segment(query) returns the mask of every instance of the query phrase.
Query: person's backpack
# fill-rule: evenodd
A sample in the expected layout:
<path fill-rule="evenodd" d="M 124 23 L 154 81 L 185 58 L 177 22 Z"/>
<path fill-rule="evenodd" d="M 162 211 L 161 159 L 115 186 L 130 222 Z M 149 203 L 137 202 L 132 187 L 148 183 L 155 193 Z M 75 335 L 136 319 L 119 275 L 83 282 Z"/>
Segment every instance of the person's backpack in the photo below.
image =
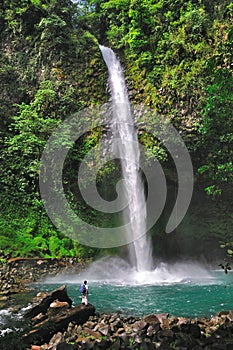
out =
<path fill-rule="evenodd" d="M 80 289 L 81 294 L 82 293 L 85 293 L 86 292 L 86 288 L 85 284 L 83 284 Z"/>

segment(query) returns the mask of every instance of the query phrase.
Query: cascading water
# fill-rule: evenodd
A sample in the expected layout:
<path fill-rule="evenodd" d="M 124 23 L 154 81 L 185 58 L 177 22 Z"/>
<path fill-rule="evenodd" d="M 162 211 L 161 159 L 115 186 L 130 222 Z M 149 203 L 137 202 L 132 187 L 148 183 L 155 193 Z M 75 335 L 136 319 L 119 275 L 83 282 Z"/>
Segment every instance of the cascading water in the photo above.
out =
<path fill-rule="evenodd" d="M 111 124 L 111 128 L 113 135 L 113 146 L 118 147 L 118 151 L 120 155 L 121 161 L 122 173 L 125 181 L 124 190 L 128 206 L 124 213 L 124 219 L 125 223 L 131 223 L 129 228 L 126 233 L 132 242 L 129 246 L 129 250 L 130 262 L 139 272 L 152 270 L 153 266 L 151 246 L 151 242 L 146 235 L 146 205 L 144 188 L 139 171 L 139 161 L 140 153 L 136 129 L 133 122 L 128 94 L 123 72 L 120 63 L 115 54 L 111 49 L 104 46 L 100 46 L 101 51 L 109 73 L 109 81 L 112 105 L 113 113 Z"/>

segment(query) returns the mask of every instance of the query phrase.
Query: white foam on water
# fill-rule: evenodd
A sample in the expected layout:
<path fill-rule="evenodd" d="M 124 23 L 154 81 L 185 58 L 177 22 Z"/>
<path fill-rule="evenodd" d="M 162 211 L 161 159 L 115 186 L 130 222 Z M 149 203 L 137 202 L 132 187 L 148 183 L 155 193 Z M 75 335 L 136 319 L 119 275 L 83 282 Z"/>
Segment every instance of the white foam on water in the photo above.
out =
<path fill-rule="evenodd" d="M 18 332 L 22 330 L 21 328 L 10 328 L 9 325 L 11 326 L 12 322 L 14 323 L 16 319 L 17 320 L 20 319 L 22 316 L 22 314 L 20 318 L 20 314 L 16 314 L 11 312 L 11 308 L 7 308 L 9 309 L 4 309 L 0 310 L 0 337 L 4 337 L 6 334 L 14 332 Z"/>
<path fill-rule="evenodd" d="M 133 268 L 124 260 L 118 257 L 106 257 L 94 262 L 93 262 L 87 270 L 77 275 L 60 275 L 53 278 L 47 278 L 45 283 L 81 283 L 85 278 L 92 283 L 102 283 L 126 285 L 156 285 L 182 283 L 194 283 L 207 284 L 216 283 L 216 277 L 207 268 L 196 262 L 179 262 L 171 264 L 165 263 L 160 263 L 153 271 L 144 271 L 140 272 Z"/>
<path fill-rule="evenodd" d="M 0 330 L 0 337 L 3 336 L 4 336 L 8 333 L 14 332 L 15 330 L 9 328 L 5 328 L 7 329 Z"/>
<path fill-rule="evenodd" d="M 0 325 L 5 323 L 4 320 L 5 318 L 10 316 L 11 314 L 10 310 L 8 309 L 4 309 L 0 310 Z"/>

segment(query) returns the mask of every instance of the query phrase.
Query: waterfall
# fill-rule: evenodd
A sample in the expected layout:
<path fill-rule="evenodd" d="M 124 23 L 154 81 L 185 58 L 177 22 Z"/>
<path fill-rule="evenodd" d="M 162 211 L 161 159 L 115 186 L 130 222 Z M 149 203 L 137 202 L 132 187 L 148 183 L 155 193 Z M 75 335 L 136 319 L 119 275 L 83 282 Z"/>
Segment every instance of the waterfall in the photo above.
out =
<path fill-rule="evenodd" d="M 143 183 L 140 175 L 139 162 L 140 155 L 139 144 L 137 138 L 137 132 L 133 122 L 126 84 L 122 68 L 119 61 L 116 57 L 115 53 L 109 48 L 100 45 L 101 51 L 109 73 L 109 82 L 113 114 L 111 124 L 111 128 L 113 136 L 112 140 L 113 146 L 117 147 L 121 160 L 122 173 L 124 180 L 124 191 L 127 203 L 127 208 L 124 212 L 123 217 L 125 223 L 131 223 L 129 228 L 126 233 L 129 237 L 132 243 L 128 245 L 129 249 L 129 256 L 131 265 L 136 268 L 139 272 L 152 270 L 153 266 L 152 259 L 151 243 L 146 234 L 146 203 Z"/>

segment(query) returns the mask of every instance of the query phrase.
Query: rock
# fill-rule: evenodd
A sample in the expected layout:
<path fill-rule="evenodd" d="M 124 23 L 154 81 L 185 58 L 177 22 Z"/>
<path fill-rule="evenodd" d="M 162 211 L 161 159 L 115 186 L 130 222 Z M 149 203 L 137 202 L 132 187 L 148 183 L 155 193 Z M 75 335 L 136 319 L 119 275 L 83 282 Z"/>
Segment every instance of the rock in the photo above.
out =
<path fill-rule="evenodd" d="M 64 285 L 59 288 L 51 292 L 46 294 L 38 304 L 34 305 L 31 309 L 27 311 L 24 315 L 25 318 L 33 318 L 39 314 L 41 314 L 39 313 L 45 314 L 52 303 L 56 300 L 60 302 L 66 302 L 70 308 L 72 304 L 72 300 L 68 297 L 67 292 L 66 286 Z"/>
<path fill-rule="evenodd" d="M 47 311 L 48 316 L 52 316 L 53 315 L 58 314 L 63 311 L 68 309 L 70 307 L 68 303 L 66 302 L 61 302 L 57 300 L 55 300 L 55 301 L 51 303 L 48 310 Z"/>
<path fill-rule="evenodd" d="M 69 344 L 64 342 L 59 344 L 58 344 L 56 348 L 56 350 L 74 350 L 78 349 L 77 350 L 79 349 L 78 346 L 79 345 L 73 344 Z"/>
<path fill-rule="evenodd" d="M 95 339 L 101 339 L 102 336 L 100 332 L 96 332 L 88 328 L 84 327 L 82 330 L 83 333 L 85 333 L 85 336 L 90 336 Z"/>
<path fill-rule="evenodd" d="M 169 317 L 169 323 L 170 325 L 174 325 L 178 323 L 179 322 L 180 322 L 179 318 L 178 318 L 174 316 L 170 316 L 172 317 Z"/>
<path fill-rule="evenodd" d="M 123 332 L 124 334 L 125 329 L 123 328 L 118 328 L 116 332 L 115 333 L 116 336 L 118 336 L 122 334 Z"/>
<path fill-rule="evenodd" d="M 181 324 L 180 327 L 181 331 L 185 333 L 188 333 L 195 338 L 200 338 L 201 334 L 200 327 L 196 324 L 192 324 L 189 323 L 185 324 Z"/>
<path fill-rule="evenodd" d="M 115 350 L 120 350 L 121 346 L 121 343 L 120 338 L 117 338 L 116 341 L 114 341 L 112 348 Z"/>
<path fill-rule="evenodd" d="M 162 324 L 161 325 L 162 329 L 169 329 L 170 328 L 170 324 L 169 319 L 165 318 L 162 319 Z"/>
<path fill-rule="evenodd" d="M 92 329 L 95 327 L 95 323 L 91 321 L 88 321 L 82 326 Z"/>
<path fill-rule="evenodd" d="M 119 336 L 122 341 L 122 342 L 125 347 L 126 349 L 128 345 L 129 347 L 130 341 L 130 337 L 128 335 L 124 334 L 123 334 Z"/>
<path fill-rule="evenodd" d="M 75 258 L 71 259 L 67 258 L 58 259 L 44 258 L 19 258 L 21 257 L 14 258 L 10 258 L 10 255 L 6 256 L 0 251 L 0 258 L 4 259 L 5 263 L 0 265 L 0 295 L 7 296 L 11 296 L 9 295 L 19 293 L 30 290 L 25 285 L 40 280 L 44 277 L 49 275 L 54 276 L 63 271 L 69 269 L 69 273 L 76 273 L 85 269 L 86 264 L 83 260 L 79 260 Z"/>
<path fill-rule="evenodd" d="M 64 337 L 62 333 L 60 332 L 59 332 L 55 334 L 54 335 L 51 339 L 49 343 L 49 347 L 51 344 L 53 347 L 64 341 Z"/>
<path fill-rule="evenodd" d="M 105 336 L 107 336 L 109 332 L 109 326 L 107 325 L 105 325 L 99 328 L 99 332 L 103 334 Z"/>
<path fill-rule="evenodd" d="M 132 326 L 133 331 L 137 333 L 141 331 L 146 328 L 147 324 L 148 326 L 147 321 L 146 323 L 144 319 L 143 319 L 139 321 L 136 321 Z"/>
<path fill-rule="evenodd" d="M 227 319 L 231 322 L 233 322 L 233 310 L 232 310 L 230 311 L 229 311 L 227 315 Z"/>
<path fill-rule="evenodd" d="M 184 318 L 170 317 L 166 314 L 161 317 L 162 323 L 160 323 L 157 315 L 148 315 L 141 318 L 131 317 L 126 318 L 118 315 L 104 315 L 93 315 L 85 323 L 77 325 L 71 324 L 67 325 L 68 329 L 63 335 L 65 343 L 74 342 L 77 344 L 79 349 L 85 350 L 90 349 L 94 350 L 107 349 L 111 350 L 132 349 L 151 350 L 157 348 L 163 350 L 173 349 L 180 350 L 199 350 L 203 349 L 208 350 L 232 350 L 232 335 L 233 327 L 226 314 L 221 316 L 217 315 L 211 319 L 192 320 Z M 213 319 L 223 324 L 217 329 L 217 325 L 214 326 Z M 212 327 L 212 332 L 206 336 L 207 332 Z M 49 348 L 49 350 L 55 350 L 55 348 Z"/>
<path fill-rule="evenodd" d="M 149 325 L 148 329 L 147 327 L 147 336 L 151 337 L 153 335 L 160 330 L 161 330 L 160 324 L 159 323 L 156 323 L 154 324 Z"/>
<path fill-rule="evenodd" d="M 80 305 L 67 310 L 63 310 L 59 313 L 54 315 L 48 313 L 46 318 L 41 322 L 33 324 L 32 329 L 28 333 L 23 336 L 23 339 L 26 344 L 34 343 L 37 344 L 37 342 L 43 343 L 44 342 L 48 342 L 51 337 L 51 335 L 60 331 L 63 332 L 68 326 L 70 322 L 74 322 L 77 324 L 83 324 L 88 320 L 89 316 L 94 315 L 96 309 L 90 303 L 86 306 Z"/>
<path fill-rule="evenodd" d="M 154 350 L 155 348 L 153 344 L 149 342 L 142 342 L 140 345 L 140 349 L 143 350 Z"/>
<path fill-rule="evenodd" d="M 161 322 L 158 317 L 154 314 L 151 314 L 144 316 L 143 319 L 146 323 L 151 324 L 157 323 L 161 323 Z"/>

